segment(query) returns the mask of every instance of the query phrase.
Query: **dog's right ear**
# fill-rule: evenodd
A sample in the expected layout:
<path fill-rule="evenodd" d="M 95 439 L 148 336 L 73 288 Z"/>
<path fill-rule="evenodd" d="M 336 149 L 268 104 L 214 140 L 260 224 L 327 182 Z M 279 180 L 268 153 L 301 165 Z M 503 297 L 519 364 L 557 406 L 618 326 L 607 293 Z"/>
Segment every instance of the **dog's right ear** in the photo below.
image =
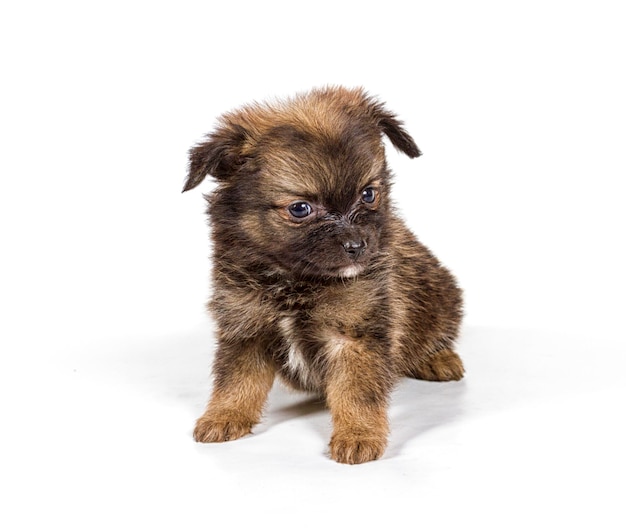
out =
<path fill-rule="evenodd" d="M 209 134 L 206 141 L 198 144 L 189 150 L 189 162 L 187 178 L 183 190 L 185 192 L 194 188 L 201 183 L 208 173 L 222 182 L 234 174 L 241 165 L 246 161 L 242 153 L 242 149 L 247 136 L 246 129 L 237 124 L 225 123 L 214 132 Z"/>

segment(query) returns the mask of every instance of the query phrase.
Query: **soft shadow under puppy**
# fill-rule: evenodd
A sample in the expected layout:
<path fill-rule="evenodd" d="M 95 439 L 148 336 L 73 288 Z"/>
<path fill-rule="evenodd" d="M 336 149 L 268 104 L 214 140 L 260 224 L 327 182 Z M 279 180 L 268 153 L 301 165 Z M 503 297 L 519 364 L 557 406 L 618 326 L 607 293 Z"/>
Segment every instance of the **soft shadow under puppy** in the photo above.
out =
<path fill-rule="evenodd" d="M 392 396 L 392 406 L 390 410 L 390 424 L 392 429 L 390 441 L 385 457 L 390 458 L 398 455 L 406 444 L 428 432 L 448 424 L 462 417 L 465 412 L 464 399 L 467 389 L 465 380 L 450 382 L 433 382 L 411 379 L 403 379 Z"/>
<path fill-rule="evenodd" d="M 330 431 L 330 414 L 324 399 L 314 395 L 298 393 L 286 388 L 280 382 L 276 382 L 271 390 L 266 407 L 265 414 L 262 421 L 253 431 L 254 434 L 259 435 L 267 431 L 272 427 L 293 419 L 308 417 L 312 417 L 326 413 L 328 420 L 325 415 L 323 425 L 316 422 L 314 424 L 316 428 L 325 439 Z"/>

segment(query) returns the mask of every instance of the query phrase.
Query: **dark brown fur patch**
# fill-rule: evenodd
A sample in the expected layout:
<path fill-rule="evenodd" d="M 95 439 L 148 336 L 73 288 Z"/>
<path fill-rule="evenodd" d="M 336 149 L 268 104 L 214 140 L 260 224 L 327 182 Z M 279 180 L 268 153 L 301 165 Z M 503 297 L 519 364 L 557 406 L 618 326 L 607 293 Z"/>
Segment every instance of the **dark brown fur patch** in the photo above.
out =
<path fill-rule="evenodd" d="M 248 106 L 224 115 L 213 133 L 191 150 L 186 190 L 196 187 L 209 172 L 219 184 L 208 200 L 214 247 L 214 294 L 209 305 L 218 326 L 218 347 L 214 364 L 214 386 L 207 410 L 197 423 L 195 439 L 206 442 L 221 441 L 246 435 L 259 419 L 275 374 L 291 386 L 325 397 L 333 419 L 334 430 L 330 446 L 331 457 L 339 462 L 358 463 L 379 458 L 385 450 L 388 432 L 387 409 L 390 391 L 402 376 L 432 380 L 455 380 L 463 377 L 463 365 L 453 349 L 462 316 L 462 296 L 454 278 L 415 237 L 393 211 L 389 197 L 391 178 L 384 155 L 383 136 L 411 158 L 421 153 L 399 119 L 362 91 L 336 87 L 317 90 L 272 104 Z"/>

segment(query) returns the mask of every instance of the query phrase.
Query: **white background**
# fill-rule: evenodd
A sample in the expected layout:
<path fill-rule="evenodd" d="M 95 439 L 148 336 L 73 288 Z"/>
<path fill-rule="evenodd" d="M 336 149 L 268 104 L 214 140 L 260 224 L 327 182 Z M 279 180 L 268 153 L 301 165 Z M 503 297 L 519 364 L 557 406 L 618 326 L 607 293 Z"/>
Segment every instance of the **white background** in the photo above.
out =
<path fill-rule="evenodd" d="M 1 529 L 6 530 L 180 530 L 272 526 L 278 530 L 330 527 L 443 530 L 471 527 L 487 530 L 624 530 L 624 384 L 624 197 L 626 122 L 625 18 L 618 1 L 545 1 L 331 2 L 7 2 L 0 10 L 0 268 Z M 315 403 L 275 387 L 264 420 L 251 437 L 221 445 L 195 445 L 190 433 L 209 393 L 212 350 L 211 323 L 202 310 L 208 293 L 209 251 L 202 193 L 210 184 L 181 196 L 188 148 L 210 130 L 219 114 L 246 102 L 290 94 L 324 84 L 360 85 L 399 114 L 425 155 L 412 161 L 389 149 L 398 207 L 418 235 L 457 275 L 466 293 L 466 321 L 459 349 L 469 372 L 462 383 L 402 382 L 393 396 L 391 444 L 382 461 L 353 467 L 334 464 L 325 453 L 331 429 L 328 412 Z"/>

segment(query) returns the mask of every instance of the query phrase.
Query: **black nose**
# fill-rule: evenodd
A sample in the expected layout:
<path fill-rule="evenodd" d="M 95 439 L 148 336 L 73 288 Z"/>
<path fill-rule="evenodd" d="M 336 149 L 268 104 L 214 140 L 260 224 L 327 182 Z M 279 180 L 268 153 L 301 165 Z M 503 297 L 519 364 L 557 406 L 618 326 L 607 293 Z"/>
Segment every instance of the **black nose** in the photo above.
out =
<path fill-rule="evenodd" d="M 345 251 L 351 258 L 356 260 L 363 252 L 367 246 L 365 240 L 351 240 L 343 243 L 343 247 Z"/>

